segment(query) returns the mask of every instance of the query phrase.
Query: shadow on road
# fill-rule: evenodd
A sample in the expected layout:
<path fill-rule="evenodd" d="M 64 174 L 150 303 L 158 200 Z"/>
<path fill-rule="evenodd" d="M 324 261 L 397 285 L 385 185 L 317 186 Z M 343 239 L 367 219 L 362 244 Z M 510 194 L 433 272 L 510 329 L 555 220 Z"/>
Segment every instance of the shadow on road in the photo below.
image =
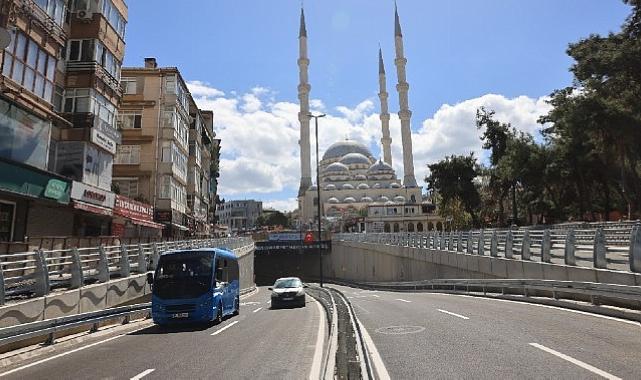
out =
<path fill-rule="evenodd" d="M 129 335 L 147 335 L 164 334 L 168 334 L 203 331 L 206 330 L 214 325 L 213 323 L 191 323 L 187 324 L 184 324 L 165 326 L 154 325 L 144 329 L 128 334 Z"/>

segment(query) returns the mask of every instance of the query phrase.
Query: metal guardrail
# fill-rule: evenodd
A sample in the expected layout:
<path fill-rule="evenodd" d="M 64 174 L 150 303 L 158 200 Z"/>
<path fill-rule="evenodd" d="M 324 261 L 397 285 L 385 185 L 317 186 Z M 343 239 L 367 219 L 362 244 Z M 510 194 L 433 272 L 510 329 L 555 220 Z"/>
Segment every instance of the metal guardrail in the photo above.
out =
<path fill-rule="evenodd" d="M 37 250 L 30 252 L 0 254 L 0 306 L 9 298 L 17 299 L 44 296 L 55 288 L 74 289 L 93 283 L 106 282 L 113 278 L 125 278 L 135 273 L 144 273 L 154 269 L 162 252 L 176 249 L 209 247 L 226 248 L 233 250 L 253 244 L 250 237 L 233 238 L 190 240 L 141 244 L 125 244 L 117 246 L 102 246 L 87 248 L 77 248 L 58 250 Z"/>
<path fill-rule="evenodd" d="M 451 251 L 470 254 L 526 260 L 536 260 L 549 263 L 560 262 L 566 265 L 591 266 L 595 268 L 606 269 L 628 270 L 632 272 L 641 273 L 641 223 L 618 226 L 600 227 L 589 229 L 566 229 L 558 228 L 541 230 L 533 229 L 512 229 L 500 230 L 496 229 L 444 232 L 439 231 L 402 233 L 365 233 L 335 234 L 333 239 L 339 241 L 350 241 L 426 249 Z"/>
<path fill-rule="evenodd" d="M 128 322 L 131 315 L 137 313 L 150 313 L 151 303 L 144 303 L 107 309 L 93 312 L 78 314 L 71 316 L 23 324 L 4 328 L 0 328 L 0 346 L 37 337 L 48 336 L 46 344 L 50 344 L 54 343 L 56 333 L 84 326 L 91 325 L 91 331 L 96 331 L 99 323 L 109 320 L 123 318 L 123 322 Z"/>

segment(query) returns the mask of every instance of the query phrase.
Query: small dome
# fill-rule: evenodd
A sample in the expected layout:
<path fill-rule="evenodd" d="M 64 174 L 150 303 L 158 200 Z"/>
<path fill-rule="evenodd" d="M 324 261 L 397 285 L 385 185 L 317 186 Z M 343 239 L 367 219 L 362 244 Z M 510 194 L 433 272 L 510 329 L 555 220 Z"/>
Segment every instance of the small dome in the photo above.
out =
<path fill-rule="evenodd" d="M 369 189 L 370 187 L 369 185 L 365 183 L 362 183 L 357 186 L 358 189 Z"/>
<path fill-rule="evenodd" d="M 350 153 L 359 153 L 367 157 L 371 157 L 372 155 L 368 148 L 364 145 L 352 140 L 346 140 L 344 141 L 340 141 L 333 144 L 326 150 L 322 158 L 323 160 L 330 159 L 337 159 L 342 157 Z"/>
<path fill-rule="evenodd" d="M 348 183 L 346 183 L 342 185 L 342 189 L 348 190 L 350 189 L 354 189 L 354 186 Z"/>
<path fill-rule="evenodd" d="M 392 201 L 387 201 L 383 204 L 388 205 L 394 205 L 396 204 Z"/>
<path fill-rule="evenodd" d="M 349 172 L 349 168 L 345 165 L 341 163 L 336 162 L 329 165 L 325 168 L 325 172 L 327 173 L 334 172 L 341 173 L 345 173 Z"/>
<path fill-rule="evenodd" d="M 401 185 L 397 183 L 392 183 L 388 186 L 391 188 L 401 188 Z"/>
<path fill-rule="evenodd" d="M 368 174 L 376 174 L 380 173 L 383 174 L 394 173 L 394 169 L 388 164 L 384 162 L 380 160 L 369 167 L 368 172 Z"/>
<path fill-rule="evenodd" d="M 373 189 L 379 189 L 381 188 L 381 184 L 380 183 L 376 183 L 373 185 Z"/>
<path fill-rule="evenodd" d="M 362 174 L 356 174 L 354 177 L 355 180 L 367 180 L 367 179 L 366 175 Z"/>
<path fill-rule="evenodd" d="M 361 197 L 360 202 L 366 203 L 370 203 L 374 201 L 373 200 L 372 198 L 368 196 Z"/>
<path fill-rule="evenodd" d="M 384 196 L 380 196 L 378 199 L 379 202 L 388 202 L 389 200 L 389 198 L 388 197 L 383 195 Z"/>
<path fill-rule="evenodd" d="M 346 165 L 352 165 L 357 164 L 370 166 L 371 165 L 371 161 L 366 156 L 361 153 L 348 153 L 340 159 L 340 163 L 342 163 Z"/>
<path fill-rule="evenodd" d="M 400 195 L 395 197 L 394 196 L 394 200 L 395 202 L 404 203 L 406 199 L 405 198 L 405 197 Z"/>
<path fill-rule="evenodd" d="M 355 198 L 351 197 L 347 197 L 342 201 L 345 203 L 352 203 L 356 202 Z"/>
<path fill-rule="evenodd" d="M 324 190 L 336 190 L 336 186 L 333 184 L 329 184 L 324 187 Z"/>
<path fill-rule="evenodd" d="M 326 201 L 329 203 L 339 203 L 339 200 L 335 197 L 331 197 Z"/>

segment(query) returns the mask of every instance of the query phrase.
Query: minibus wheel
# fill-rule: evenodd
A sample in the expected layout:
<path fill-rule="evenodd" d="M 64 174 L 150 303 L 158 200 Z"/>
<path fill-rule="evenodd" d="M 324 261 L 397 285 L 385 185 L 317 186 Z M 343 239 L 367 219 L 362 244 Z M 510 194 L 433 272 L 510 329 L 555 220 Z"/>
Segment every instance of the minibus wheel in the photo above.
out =
<path fill-rule="evenodd" d="M 217 308 L 217 315 L 215 321 L 216 324 L 218 324 L 222 323 L 223 319 L 222 303 L 219 303 L 218 307 Z"/>
<path fill-rule="evenodd" d="M 239 315 L 239 299 L 237 296 L 234 302 L 234 310 L 233 315 L 235 316 Z"/>

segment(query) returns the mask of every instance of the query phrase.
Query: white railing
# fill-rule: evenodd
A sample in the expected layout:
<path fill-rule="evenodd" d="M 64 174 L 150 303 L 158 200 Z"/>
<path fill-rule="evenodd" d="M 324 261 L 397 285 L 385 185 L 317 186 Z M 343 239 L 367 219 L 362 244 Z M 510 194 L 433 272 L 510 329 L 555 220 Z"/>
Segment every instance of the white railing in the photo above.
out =
<path fill-rule="evenodd" d="M 124 244 L 116 246 L 104 246 L 55 250 L 37 250 L 30 252 L 0 254 L 0 305 L 4 304 L 7 298 L 17 299 L 44 296 L 54 289 L 76 289 L 89 284 L 109 281 L 112 278 L 123 278 L 153 270 L 161 253 L 171 250 L 187 248 L 200 248 L 204 247 L 225 248 L 236 251 L 244 247 L 253 246 L 252 238 L 242 237 L 240 238 L 228 238 L 158 242 L 139 244 Z"/>
<path fill-rule="evenodd" d="M 607 224 L 593 228 L 575 229 L 571 228 L 529 229 L 495 229 L 443 232 L 367 233 L 334 234 L 333 241 L 348 241 L 447 251 L 512 259 L 517 259 L 605 269 L 624 270 L 641 273 L 641 223 L 631 224 Z"/>

